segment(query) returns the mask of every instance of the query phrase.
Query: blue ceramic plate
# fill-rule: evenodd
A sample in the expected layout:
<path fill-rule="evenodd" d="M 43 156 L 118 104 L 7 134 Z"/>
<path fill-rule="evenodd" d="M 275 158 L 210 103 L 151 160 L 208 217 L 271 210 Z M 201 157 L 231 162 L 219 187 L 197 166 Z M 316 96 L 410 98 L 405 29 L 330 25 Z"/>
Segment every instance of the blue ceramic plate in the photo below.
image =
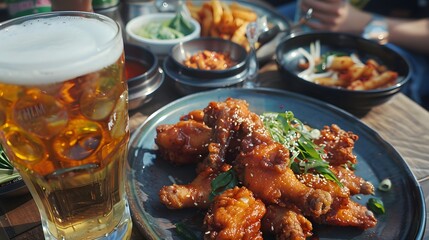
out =
<path fill-rule="evenodd" d="M 194 209 L 182 210 L 170 210 L 160 203 L 158 193 L 162 186 L 172 184 L 171 177 L 179 183 L 189 183 L 195 176 L 194 167 L 175 167 L 157 158 L 157 148 L 154 142 L 156 127 L 161 124 L 170 124 L 179 121 L 179 117 L 193 110 L 205 108 L 210 101 L 222 101 L 229 97 L 244 99 L 248 101 L 251 110 L 257 113 L 261 113 L 269 111 L 283 112 L 287 110 L 293 111 L 296 117 L 313 127 L 318 128 L 335 123 L 345 130 L 354 132 L 360 137 L 355 146 L 355 153 L 358 157 L 357 174 L 370 181 L 376 186 L 385 178 L 389 178 L 393 184 L 392 190 L 388 192 L 376 192 L 376 196 L 383 200 L 386 210 L 386 214 L 377 216 L 378 220 L 376 227 L 364 231 L 358 229 L 327 226 L 315 226 L 314 233 L 320 240 L 333 239 L 418 239 L 423 237 L 426 213 L 423 195 L 420 187 L 405 161 L 391 145 L 381 138 L 378 134 L 351 115 L 331 105 L 300 95 L 288 92 L 266 89 L 220 89 L 212 91 L 199 93 L 182 98 L 171 103 L 162 108 L 149 117 L 146 122 L 135 131 L 131 137 L 129 158 L 130 170 L 128 174 L 127 190 L 136 227 L 149 239 L 180 239 L 175 230 L 174 224 L 186 220 L 189 228 L 197 234 L 201 234 L 198 227 L 202 220 L 203 212 Z M 369 196 L 363 196 L 360 200 L 354 199 L 364 205 Z"/>

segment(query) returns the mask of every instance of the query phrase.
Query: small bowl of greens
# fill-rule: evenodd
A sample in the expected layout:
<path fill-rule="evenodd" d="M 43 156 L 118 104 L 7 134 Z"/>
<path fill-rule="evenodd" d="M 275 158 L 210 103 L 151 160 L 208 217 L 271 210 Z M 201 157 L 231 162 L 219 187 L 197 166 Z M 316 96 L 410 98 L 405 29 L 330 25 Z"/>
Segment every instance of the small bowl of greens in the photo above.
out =
<path fill-rule="evenodd" d="M 2 146 L 0 144 L 0 198 L 7 197 L 17 196 L 28 192 L 28 190 L 20 175 L 13 166 L 10 162 L 4 151 Z"/>
<path fill-rule="evenodd" d="M 164 57 L 168 55 L 172 47 L 179 43 L 193 39 L 198 38 L 200 35 L 201 28 L 199 23 L 192 18 L 187 16 L 181 12 L 175 13 L 156 13 L 143 15 L 132 19 L 128 22 L 125 28 L 128 42 L 131 43 L 142 46 L 150 50 L 159 57 Z"/>

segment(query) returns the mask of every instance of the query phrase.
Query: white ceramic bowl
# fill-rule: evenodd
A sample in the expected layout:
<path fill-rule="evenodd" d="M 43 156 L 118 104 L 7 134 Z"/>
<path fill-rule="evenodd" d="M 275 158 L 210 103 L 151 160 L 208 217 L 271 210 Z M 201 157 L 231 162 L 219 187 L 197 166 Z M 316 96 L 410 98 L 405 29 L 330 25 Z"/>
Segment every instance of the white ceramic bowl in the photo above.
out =
<path fill-rule="evenodd" d="M 194 28 L 193 32 L 181 38 L 167 40 L 151 39 L 145 38 L 136 34 L 136 31 L 144 25 L 150 22 L 155 22 L 168 20 L 174 18 L 175 13 L 155 13 L 153 14 L 148 14 L 137 17 L 130 20 L 126 25 L 126 29 L 127 41 L 130 43 L 142 46 L 150 50 L 159 57 L 164 58 L 162 57 L 168 56 L 172 47 L 181 42 L 187 41 L 193 39 L 198 38 L 200 35 L 201 28 L 199 23 L 195 20 L 191 18 L 190 21 Z"/>

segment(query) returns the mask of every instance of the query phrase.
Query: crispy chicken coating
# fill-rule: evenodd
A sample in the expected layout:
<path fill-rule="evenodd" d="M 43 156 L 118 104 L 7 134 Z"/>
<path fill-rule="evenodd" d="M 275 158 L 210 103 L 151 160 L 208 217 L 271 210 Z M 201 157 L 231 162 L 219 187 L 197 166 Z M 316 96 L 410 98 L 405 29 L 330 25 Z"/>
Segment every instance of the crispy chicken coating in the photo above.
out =
<path fill-rule="evenodd" d="M 339 226 L 348 226 L 357 227 L 363 229 L 371 228 L 375 226 L 377 222 L 377 220 L 372 212 L 365 207 L 353 201 L 349 198 L 345 198 L 340 201 L 335 201 L 330 210 L 327 214 L 312 219 L 319 223 L 332 225 Z"/>
<path fill-rule="evenodd" d="M 154 142 L 157 144 L 163 158 L 174 164 L 179 165 L 201 162 L 200 161 L 208 155 L 208 146 L 211 140 L 212 129 L 203 123 L 193 120 L 187 120 L 185 121 L 180 121 L 175 124 L 161 125 L 156 128 L 157 134 Z"/>
<path fill-rule="evenodd" d="M 215 198 L 213 203 L 207 213 L 204 219 L 204 227 L 206 231 L 203 239 L 214 239 L 221 240 L 225 239 L 248 240 L 262 240 L 262 233 L 260 230 L 261 224 L 261 220 L 266 211 L 265 205 L 261 200 L 255 199 L 251 191 L 250 191 L 244 187 L 235 187 L 235 188 L 227 190 Z"/>
<path fill-rule="evenodd" d="M 311 219 L 319 223 L 341 226 L 351 226 L 364 229 L 372 227 L 377 223 L 377 221 L 371 211 L 370 211 L 364 206 L 362 206 L 354 202 L 350 198 L 350 191 L 346 185 L 342 187 L 335 183 L 336 182 L 328 181 L 315 174 L 308 173 L 297 175 L 298 179 L 307 186 L 308 186 L 314 189 L 321 189 L 330 193 L 333 198 L 333 202 L 329 211 L 325 214 L 318 216 L 311 216 Z M 353 185 L 344 181 L 343 181 L 342 182 L 348 185 Z M 340 170 L 341 167 L 334 167 Z"/>
<path fill-rule="evenodd" d="M 374 194 L 374 188 L 373 184 L 367 181 L 362 178 L 355 175 L 354 171 L 346 167 L 340 166 L 331 166 L 330 168 L 332 171 L 337 177 L 344 185 L 346 187 L 350 190 L 350 194 L 352 195 L 359 194 Z"/>
<path fill-rule="evenodd" d="M 358 136 L 351 132 L 347 132 L 341 129 L 338 125 L 333 124 L 330 126 L 326 126 L 320 131 L 321 135 L 319 138 L 314 141 L 317 145 L 323 146 L 326 153 L 326 159 L 331 165 L 336 166 L 350 163 L 355 164 L 357 161 L 356 157 L 353 153 L 354 143 L 358 140 Z"/>
<path fill-rule="evenodd" d="M 204 109 L 204 120 L 205 124 L 213 129 L 212 141 L 209 146 L 209 155 L 199 167 L 199 169 L 204 169 L 208 167 L 216 168 L 220 166 L 225 162 L 229 163 L 233 161 L 239 152 L 243 151 L 250 150 L 255 146 L 259 144 L 268 142 L 272 140 L 269 134 L 265 129 L 262 122 L 259 118 L 259 116 L 248 109 L 248 103 L 243 100 L 229 98 L 222 102 L 210 102 L 208 106 Z"/>
<path fill-rule="evenodd" d="M 167 207 L 171 209 L 178 209 L 194 207 L 203 208 L 208 208 L 210 204 L 209 197 L 212 189 L 211 186 L 211 181 L 221 172 L 215 171 L 211 168 L 206 168 L 205 170 L 200 172 L 197 176 L 190 184 L 182 185 L 175 184 L 168 186 L 163 186 L 159 192 L 159 196 L 162 203 Z M 223 170 L 226 171 L 231 167 L 226 165 Z"/>
<path fill-rule="evenodd" d="M 328 192 L 318 189 L 311 188 L 299 181 L 293 172 L 289 167 L 289 151 L 282 145 L 278 143 L 274 143 L 269 145 L 261 144 L 257 146 L 249 153 L 242 153 L 237 157 L 236 168 L 242 183 L 258 197 L 266 203 L 273 204 L 278 204 L 288 202 L 293 203 L 303 211 L 304 215 L 315 216 L 319 216 L 326 213 L 330 208 L 332 201 L 332 197 Z"/>
<path fill-rule="evenodd" d="M 204 111 L 202 110 L 194 110 L 188 113 L 189 114 L 183 115 L 180 119 L 180 121 L 193 120 L 202 123 L 204 122 Z"/>
<path fill-rule="evenodd" d="M 302 174 L 297 174 L 296 176 L 299 180 L 301 182 L 307 186 L 314 189 L 320 189 L 330 193 L 333 198 L 346 198 L 350 197 L 350 192 L 348 188 L 347 187 L 343 187 L 337 184 L 336 182 L 330 181 L 318 174 L 308 173 L 304 173 Z"/>
<path fill-rule="evenodd" d="M 290 167 L 289 150 L 283 145 L 274 141 L 257 114 L 249 110 L 247 101 L 229 98 L 222 102 L 212 102 L 202 110 L 195 110 L 181 117 L 178 123 L 170 125 L 162 125 L 157 128 L 156 142 L 163 157 L 177 165 L 197 162 L 197 176 L 190 184 L 165 186 L 160 190 L 159 195 L 162 203 L 170 209 L 179 209 L 189 207 L 210 208 L 204 220 L 206 233 L 204 239 L 262 239 L 261 226 L 261 218 L 266 214 L 262 222 L 264 231 L 274 234 L 277 239 L 305 239 L 313 234 L 310 220 L 316 223 L 343 226 L 351 226 L 365 229 L 375 226 L 377 221 L 371 211 L 350 199 L 351 194 L 374 194 L 374 185 L 355 175 L 348 166 L 357 162 L 353 149 L 358 136 L 351 132 L 346 132 L 336 125 L 326 126 L 322 129 L 320 138 L 313 142 L 324 149 L 326 156 L 322 156 L 330 163 L 330 168 L 344 186 L 328 180 L 312 171 L 296 175 Z M 214 202 L 210 203 L 211 182 L 221 173 L 232 168 L 237 173 L 241 187 L 231 188 L 215 198 Z M 264 204 L 268 204 L 267 210 Z"/>
<path fill-rule="evenodd" d="M 228 147 L 234 135 L 238 130 L 245 117 L 249 113 L 247 102 L 240 100 L 233 100 L 229 101 L 227 100 L 224 102 L 210 102 L 208 106 L 204 110 L 204 123 L 212 129 L 212 141 L 209 145 L 209 154 L 207 158 L 205 158 L 203 163 L 197 169 L 204 169 L 208 167 L 216 169 L 224 163 Z"/>
<path fill-rule="evenodd" d="M 304 240 L 308 237 L 312 236 L 312 223 L 306 218 L 305 218 L 297 207 L 291 204 L 288 204 L 284 207 L 276 205 L 271 205 L 267 206 L 267 211 L 262 221 L 262 227 L 263 231 L 269 233 L 274 234 L 277 240 Z"/>

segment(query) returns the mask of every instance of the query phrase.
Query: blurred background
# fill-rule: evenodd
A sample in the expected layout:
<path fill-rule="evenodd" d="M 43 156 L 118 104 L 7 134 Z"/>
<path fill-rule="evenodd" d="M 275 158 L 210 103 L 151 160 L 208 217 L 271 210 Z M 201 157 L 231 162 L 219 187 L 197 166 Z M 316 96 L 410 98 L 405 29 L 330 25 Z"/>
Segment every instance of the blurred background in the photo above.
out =
<path fill-rule="evenodd" d="M 0 22 L 8 19 L 14 17 L 21 15 L 27 14 L 30 12 L 35 13 L 37 12 L 50 11 L 49 4 L 50 0 L 41 0 L 37 1 L 31 0 L 0 0 Z M 293 0 L 261 0 L 275 7 L 286 3 L 293 2 Z M 145 2 L 152 1 L 150 0 L 123 0 L 121 1 Z M 110 0 L 93 0 L 96 2 L 101 2 L 106 1 L 108 2 Z M 36 6 L 33 4 L 36 3 Z"/>

